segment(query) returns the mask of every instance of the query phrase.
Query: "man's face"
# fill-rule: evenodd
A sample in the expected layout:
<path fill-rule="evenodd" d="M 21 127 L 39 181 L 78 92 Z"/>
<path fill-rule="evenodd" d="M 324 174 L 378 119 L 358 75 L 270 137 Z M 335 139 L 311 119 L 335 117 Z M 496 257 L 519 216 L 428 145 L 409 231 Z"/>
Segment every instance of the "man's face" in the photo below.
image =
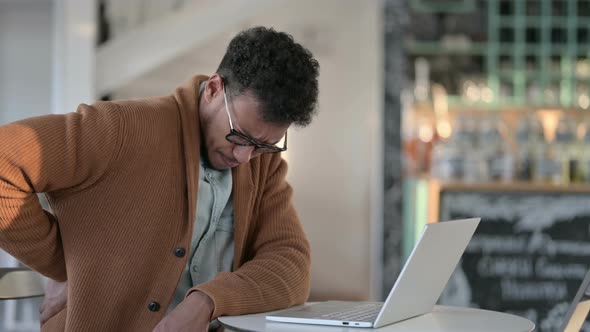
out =
<path fill-rule="evenodd" d="M 254 146 L 244 146 L 236 145 L 228 141 L 226 137 L 230 132 L 230 124 L 224 99 L 224 92 L 222 78 L 214 74 L 207 82 L 204 91 L 200 98 L 200 110 L 201 128 L 209 162 L 214 169 L 220 170 L 232 168 L 247 162 L 252 158 L 260 154 Z M 227 107 L 232 120 L 233 128 L 260 143 L 273 145 L 278 143 L 285 135 L 290 125 L 284 125 L 269 123 L 262 120 L 258 101 L 251 95 L 247 93 L 241 95 L 233 96 L 227 95 Z"/>

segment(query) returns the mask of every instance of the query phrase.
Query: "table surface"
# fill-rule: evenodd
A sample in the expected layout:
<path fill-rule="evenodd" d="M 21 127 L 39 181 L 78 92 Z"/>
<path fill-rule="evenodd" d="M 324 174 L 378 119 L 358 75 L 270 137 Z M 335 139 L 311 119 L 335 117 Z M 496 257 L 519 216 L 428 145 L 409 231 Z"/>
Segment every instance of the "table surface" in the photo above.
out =
<path fill-rule="evenodd" d="M 233 331 L 263 332 L 287 332 L 291 331 L 306 332 L 313 331 L 324 332 L 359 332 L 363 331 L 412 332 L 420 331 L 425 332 L 444 331 L 463 332 L 496 332 L 500 331 L 507 332 L 532 332 L 535 327 L 534 323 L 524 318 L 509 314 L 485 310 L 445 306 L 435 306 L 432 312 L 424 315 L 382 327 L 378 329 L 364 328 L 310 325 L 266 321 L 265 317 L 268 313 L 238 316 L 226 316 L 217 318 L 225 327 Z"/>
<path fill-rule="evenodd" d="M 0 300 L 19 299 L 36 297 L 40 297 L 44 295 L 44 284 L 43 279 L 40 274 L 37 273 L 26 268 L 0 268 Z"/>

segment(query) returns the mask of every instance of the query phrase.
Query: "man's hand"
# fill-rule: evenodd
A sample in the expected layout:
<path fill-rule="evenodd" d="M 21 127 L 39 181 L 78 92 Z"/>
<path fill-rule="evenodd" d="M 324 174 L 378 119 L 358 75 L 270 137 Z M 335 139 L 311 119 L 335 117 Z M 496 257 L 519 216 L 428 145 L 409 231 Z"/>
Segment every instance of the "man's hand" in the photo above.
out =
<path fill-rule="evenodd" d="M 46 285 L 45 294 L 45 298 L 40 308 L 40 320 L 41 324 L 43 324 L 52 317 L 54 316 L 66 306 L 68 289 L 67 285 L 67 281 L 63 282 L 54 281 L 50 279 Z"/>
<path fill-rule="evenodd" d="M 155 327 L 154 332 L 165 332 L 169 331 L 178 332 L 183 332 L 196 331 L 200 332 L 207 331 L 211 317 L 214 311 L 214 304 L 211 298 L 203 292 L 195 291 L 190 294 Z"/>

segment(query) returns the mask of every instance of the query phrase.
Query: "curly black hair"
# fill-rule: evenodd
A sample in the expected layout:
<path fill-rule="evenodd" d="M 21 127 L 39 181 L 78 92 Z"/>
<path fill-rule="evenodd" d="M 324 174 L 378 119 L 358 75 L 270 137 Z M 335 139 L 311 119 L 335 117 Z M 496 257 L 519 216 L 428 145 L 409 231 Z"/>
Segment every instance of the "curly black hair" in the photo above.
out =
<path fill-rule="evenodd" d="M 228 93 L 234 94 L 251 93 L 261 103 L 262 119 L 270 123 L 293 124 L 303 127 L 311 123 L 312 118 L 316 111 L 318 92 L 319 63 L 307 49 L 295 42 L 292 36 L 283 32 L 278 32 L 271 28 L 261 27 L 254 27 L 241 32 L 232 39 L 222 60 L 217 70 L 218 74 L 223 77 Z"/>

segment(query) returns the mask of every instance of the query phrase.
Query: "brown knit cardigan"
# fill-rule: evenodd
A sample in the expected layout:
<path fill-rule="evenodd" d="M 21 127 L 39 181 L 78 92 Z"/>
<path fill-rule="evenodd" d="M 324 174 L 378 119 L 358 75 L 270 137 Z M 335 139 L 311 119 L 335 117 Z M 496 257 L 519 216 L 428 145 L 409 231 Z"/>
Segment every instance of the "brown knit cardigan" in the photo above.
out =
<path fill-rule="evenodd" d="M 163 317 L 171 301 L 188 257 L 177 248 L 190 248 L 197 199 L 200 150 L 200 129 L 198 111 L 198 86 L 207 77 L 197 76 L 176 90 L 172 96 L 81 105 L 75 113 L 42 116 L 0 126 L 0 247 L 31 268 L 54 280 L 69 280 L 68 306 L 44 325 L 43 331 L 150 331 Z M 213 318 L 223 315 L 235 315 L 272 310 L 301 303 L 307 299 L 310 285 L 310 248 L 292 204 L 292 190 L 285 178 L 287 166 L 278 153 L 260 156 L 232 170 L 235 232 L 234 272 L 218 274 L 213 280 L 193 288 L 208 294 L 216 304 Z M 36 194 L 46 192 L 54 214 L 43 211 Z"/>

